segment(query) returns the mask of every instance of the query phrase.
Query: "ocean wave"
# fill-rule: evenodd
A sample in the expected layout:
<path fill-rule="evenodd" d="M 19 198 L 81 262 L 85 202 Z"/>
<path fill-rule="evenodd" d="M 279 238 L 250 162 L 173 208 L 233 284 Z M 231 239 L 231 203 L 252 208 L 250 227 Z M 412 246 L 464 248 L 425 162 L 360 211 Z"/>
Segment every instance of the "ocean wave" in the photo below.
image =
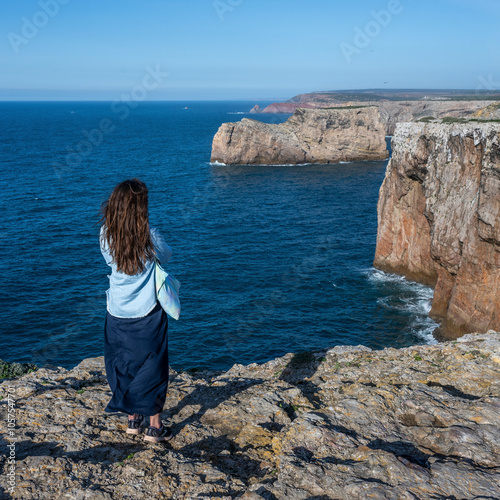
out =
<path fill-rule="evenodd" d="M 216 161 L 214 162 L 210 162 L 210 165 L 215 166 L 227 166 L 226 164 L 221 162 Z"/>
<path fill-rule="evenodd" d="M 380 305 L 390 311 L 403 313 L 411 316 L 412 320 L 409 326 L 411 332 L 423 340 L 428 344 L 436 344 L 437 342 L 433 335 L 433 331 L 440 325 L 428 316 L 431 309 L 434 292 L 432 288 L 425 285 L 408 280 L 402 276 L 384 272 L 374 268 L 370 268 L 366 273 L 369 281 L 375 284 L 379 284 L 387 287 L 385 296 L 376 300 Z"/>
<path fill-rule="evenodd" d="M 227 114 L 233 115 L 231 114 L 238 115 L 249 114 L 249 112 L 227 112 Z"/>

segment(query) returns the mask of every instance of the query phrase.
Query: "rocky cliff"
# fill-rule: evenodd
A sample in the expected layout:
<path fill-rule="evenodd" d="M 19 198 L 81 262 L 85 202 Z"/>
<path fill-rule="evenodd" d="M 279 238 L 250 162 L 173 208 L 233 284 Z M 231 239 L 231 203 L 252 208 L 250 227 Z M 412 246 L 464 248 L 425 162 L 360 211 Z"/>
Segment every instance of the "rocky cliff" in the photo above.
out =
<path fill-rule="evenodd" d="M 283 124 L 268 124 L 246 118 L 237 123 L 224 123 L 219 129 L 213 140 L 211 161 L 230 165 L 237 164 L 293 164 L 316 163 L 337 163 L 341 161 L 383 160 L 389 155 L 386 148 L 384 128 L 381 122 L 379 113 L 376 107 L 359 107 L 355 108 L 321 109 L 306 109 L 298 108 L 293 115 Z"/>
<path fill-rule="evenodd" d="M 301 104 L 285 102 L 279 102 L 277 103 L 273 103 L 265 107 L 262 111 L 262 113 L 276 113 L 280 114 L 294 113 L 297 108 L 315 108 L 320 107 L 313 103 L 303 103 Z"/>
<path fill-rule="evenodd" d="M 379 108 L 382 119 L 386 127 L 386 131 L 388 135 L 393 135 L 395 131 L 397 123 L 402 122 L 414 121 L 424 117 L 444 118 L 443 117 L 465 118 L 474 116 L 479 111 L 489 107 L 490 102 L 478 100 L 479 101 L 383 101 L 378 103 Z M 490 113 L 483 113 L 484 118 L 490 117 Z"/>
<path fill-rule="evenodd" d="M 393 135 L 398 122 L 405 122 L 417 120 L 424 117 L 440 118 L 445 117 L 465 118 L 466 117 L 497 118 L 500 114 L 498 101 L 471 100 L 463 101 L 434 101 L 430 100 L 414 101 L 353 101 L 343 102 L 331 101 L 322 94 L 303 94 L 296 102 L 274 103 L 263 109 L 261 113 L 292 113 L 299 107 L 319 108 L 326 107 L 365 106 L 378 106 L 387 135 Z"/>
<path fill-rule="evenodd" d="M 288 500 L 445 499 L 500 498 L 500 334 L 491 332 L 485 335 L 468 335 L 453 343 L 376 351 L 363 347 L 338 347 L 324 352 L 288 355 L 261 365 L 234 365 L 228 372 L 173 373 L 163 416 L 173 426 L 174 438 L 166 444 L 146 444 L 140 436 L 125 435 L 126 415 L 103 413 L 110 396 L 102 357 L 85 360 L 72 370 L 49 366 L 16 379 L 0 381 L 1 407 L 5 424 L 8 403 L 15 409 L 15 426 L 0 439 L 0 498 L 108 500 L 115 499 L 203 499 Z M 15 456 L 14 485 L 10 491 L 7 457 Z"/>
<path fill-rule="evenodd" d="M 378 229 L 375 266 L 385 271 L 402 274 L 410 279 L 436 286 L 431 316 L 442 322 L 440 334 L 449 338 L 473 331 L 485 331 L 491 328 L 500 330 L 500 123 L 467 122 L 447 124 L 399 123 L 392 141 L 393 156 L 388 165 L 378 204 Z"/>
<path fill-rule="evenodd" d="M 485 119 L 490 120 L 496 120 L 500 119 L 500 102 L 497 101 L 490 104 L 483 108 L 482 108 L 475 112 L 473 116 L 476 117 Z"/>

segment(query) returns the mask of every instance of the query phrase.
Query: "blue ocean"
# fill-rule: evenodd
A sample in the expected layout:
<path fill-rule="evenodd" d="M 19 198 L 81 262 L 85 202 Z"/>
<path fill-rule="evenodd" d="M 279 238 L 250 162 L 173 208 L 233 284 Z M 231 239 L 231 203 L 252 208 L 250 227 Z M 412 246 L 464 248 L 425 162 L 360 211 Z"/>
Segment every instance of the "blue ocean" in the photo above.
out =
<path fill-rule="evenodd" d="M 377 230 L 376 205 L 387 162 L 369 162 L 329 165 L 234 167 L 210 164 L 211 141 L 221 123 L 238 120 L 246 116 L 276 123 L 286 120 L 287 115 L 247 115 L 250 108 L 267 102 L 142 102 L 127 106 L 104 102 L 4 103 L 0 103 L 1 225 L 1 258 L 0 357 L 5 360 L 72 367 L 85 358 L 103 355 L 103 332 L 109 271 L 99 250 L 99 208 L 117 183 L 127 178 L 138 177 L 150 187 L 150 223 L 158 228 L 175 252 L 168 269 L 181 283 L 182 315 L 180 321 L 169 320 L 170 363 L 174 369 L 226 369 L 235 363 L 262 362 L 284 354 L 358 343 L 377 349 L 435 342 L 431 334 L 436 325 L 428 316 L 433 290 L 372 268 Z"/>

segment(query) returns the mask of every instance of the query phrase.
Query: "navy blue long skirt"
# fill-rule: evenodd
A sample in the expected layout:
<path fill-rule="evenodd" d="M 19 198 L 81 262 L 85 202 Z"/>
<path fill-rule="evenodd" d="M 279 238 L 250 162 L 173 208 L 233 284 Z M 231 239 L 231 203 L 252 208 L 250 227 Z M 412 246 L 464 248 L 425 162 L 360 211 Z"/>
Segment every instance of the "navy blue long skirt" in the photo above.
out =
<path fill-rule="evenodd" d="M 139 318 L 118 318 L 107 312 L 105 322 L 105 341 L 104 350 L 106 374 L 113 395 L 104 412 L 122 412 L 130 414 L 136 413 L 149 416 L 154 415 L 162 411 L 165 402 L 168 385 L 169 370 L 168 357 L 168 317 L 158 302 L 155 309 L 146 316 Z"/>

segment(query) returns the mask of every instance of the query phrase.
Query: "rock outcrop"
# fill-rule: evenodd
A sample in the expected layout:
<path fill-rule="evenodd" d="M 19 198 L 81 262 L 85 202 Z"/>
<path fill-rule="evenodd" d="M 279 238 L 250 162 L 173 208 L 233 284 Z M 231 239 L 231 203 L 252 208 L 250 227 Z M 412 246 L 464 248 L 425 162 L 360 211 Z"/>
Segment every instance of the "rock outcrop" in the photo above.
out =
<path fill-rule="evenodd" d="M 500 102 L 496 102 L 492 103 L 487 106 L 476 111 L 473 116 L 476 117 L 485 119 L 490 120 L 500 120 Z"/>
<path fill-rule="evenodd" d="M 256 104 L 250 111 L 249 113 L 252 114 L 257 114 L 262 113 L 262 110 L 258 104 Z"/>
<path fill-rule="evenodd" d="M 298 108 L 293 115 L 284 124 L 269 124 L 254 120 L 245 119 L 235 123 L 224 123 L 219 129 L 213 140 L 211 161 L 229 165 L 242 164 L 268 164 L 337 163 L 341 161 L 384 160 L 388 156 L 384 128 L 381 122 L 379 113 L 376 107 L 358 107 L 356 108 L 321 109 L 308 109 Z"/>
<path fill-rule="evenodd" d="M 500 498 L 500 334 L 492 332 L 484 335 L 465 335 L 458 342 L 376 351 L 363 347 L 338 347 L 324 352 L 288 355 L 261 365 L 235 365 L 228 372 L 173 373 L 163 416 L 173 426 L 174 438 L 166 444 L 146 444 L 140 436 L 125 435 L 126 415 L 104 413 L 110 394 L 105 375 L 103 357 L 85 360 L 72 370 L 48 366 L 17 379 L 0 381 L 1 406 L 5 424 L 8 404 L 15 410 L 15 425 L 0 438 L 0 494 L 1 498 L 32 499 L 199 499 L 203 498 L 260 500 L 364 499 Z M 15 456 L 15 473 L 12 491 L 9 484 L 7 457 Z"/>
<path fill-rule="evenodd" d="M 277 103 L 273 103 L 269 105 L 262 110 L 263 113 L 291 114 L 294 113 L 297 108 L 314 108 L 319 107 L 312 103 L 304 103 L 302 104 L 286 102 L 279 102 Z"/>
<path fill-rule="evenodd" d="M 378 204 L 378 231 L 376 253 L 374 265 L 382 270 L 404 275 L 410 279 L 435 286 L 435 290 L 431 316 L 443 323 L 438 334 L 449 339 L 469 332 L 500 328 L 500 123 L 469 122 L 450 124 L 400 123 L 392 140 L 393 155 L 388 165 Z"/>
<path fill-rule="evenodd" d="M 442 118 L 444 117 L 465 118 L 474 116 L 478 111 L 487 107 L 491 103 L 479 100 L 477 101 L 383 101 L 378 103 L 381 116 L 386 128 L 387 135 L 393 135 L 395 131 L 397 123 L 404 122 L 414 121 L 424 117 Z"/>
<path fill-rule="evenodd" d="M 461 101 L 424 100 L 420 101 L 365 101 L 331 102 L 321 94 L 303 94 L 296 102 L 274 103 L 263 109 L 261 113 L 292 113 L 298 108 L 315 108 L 355 106 L 377 106 L 380 111 L 381 119 L 384 124 L 387 135 L 393 135 L 398 122 L 414 121 L 424 117 L 440 118 L 445 117 L 465 118 L 467 117 L 498 118 L 500 114 L 498 101 L 471 100 Z"/>

